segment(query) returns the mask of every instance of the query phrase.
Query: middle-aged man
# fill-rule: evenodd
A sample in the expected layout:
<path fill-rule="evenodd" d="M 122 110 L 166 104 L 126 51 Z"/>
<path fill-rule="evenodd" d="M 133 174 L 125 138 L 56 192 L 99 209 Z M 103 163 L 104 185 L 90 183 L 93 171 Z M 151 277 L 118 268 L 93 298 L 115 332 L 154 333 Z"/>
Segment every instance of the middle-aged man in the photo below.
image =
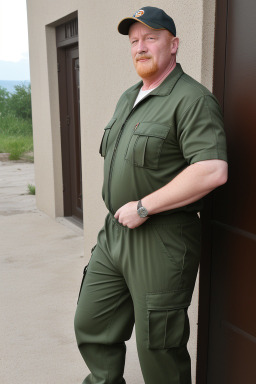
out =
<path fill-rule="evenodd" d="M 190 358 L 186 347 L 189 336 L 189 322 L 186 310 L 190 304 L 198 268 L 200 253 L 200 220 L 197 214 L 202 206 L 201 198 L 217 187 L 225 183 L 227 179 L 226 147 L 222 116 L 216 99 L 208 90 L 185 73 L 175 59 L 179 43 L 174 22 L 163 10 L 153 7 L 143 7 L 134 16 L 121 20 L 117 30 L 124 35 L 129 35 L 134 66 L 142 81 L 128 89 L 120 98 L 112 118 L 105 129 L 99 153 L 104 157 L 104 172 L 103 199 L 109 211 L 98 237 L 80 292 L 75 320 L 75 329 L 79 349 L 91 373 L 84 379 L 83 384 L 124 384 L 125 341 L 129 339 L 135 322 L 137 348 L 145 384 L 191 384 Z"/>

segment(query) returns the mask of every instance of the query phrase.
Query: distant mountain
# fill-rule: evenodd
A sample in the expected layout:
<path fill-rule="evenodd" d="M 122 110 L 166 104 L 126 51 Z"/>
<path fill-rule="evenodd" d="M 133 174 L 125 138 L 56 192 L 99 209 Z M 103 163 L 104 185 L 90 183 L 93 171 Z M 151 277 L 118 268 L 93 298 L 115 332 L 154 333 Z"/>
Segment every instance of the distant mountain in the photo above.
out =
<path fill-rule="evenodd" d="M 24 85 L 29 85 L 30 81 L 26 80 L 25 81 L 17 80 L 0 80 L 0 87 L 6 88 L 8 92 L 13 93 L 15 92 L 15 90 L 14 86 L 19 85 L 26 84 Z"/>
<path fill-rule="evenodd" d="M 16 81 L 18 78 L 19 80 L 23 79 L 30 80 L 29 61 L 28 57 L 16 62 L 12 62 L 0 60 L 0 81 L 3 80 L 8 80 Z"/>

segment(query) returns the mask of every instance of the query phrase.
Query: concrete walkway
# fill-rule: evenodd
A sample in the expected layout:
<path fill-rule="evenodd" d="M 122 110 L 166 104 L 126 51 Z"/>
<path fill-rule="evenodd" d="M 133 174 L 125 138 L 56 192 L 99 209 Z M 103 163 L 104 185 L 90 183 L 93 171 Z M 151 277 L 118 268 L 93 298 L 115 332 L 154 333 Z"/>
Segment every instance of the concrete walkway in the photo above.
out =
<path fill-rule="evenodd" d="M 77 349 L 73 327 L 73 320 L 83 267 L 87 261 L 83 254 L 83 233 L 81 229 L 63 219 L 58 221 L 52 219 L 35 208 L 35 197 L 27 194 L 27 184 L 34 184 L 34 164 L 15 162 L 0 162 L 0 301 L 1 305 L 0 324 L 1 329 L 0 352 L 0 384 L 81 384 L 88 371 Z M 143 384 L 138 362 L 134 338 L 134 335 L 128 345 L 125 376 L 128 384 Z"/>

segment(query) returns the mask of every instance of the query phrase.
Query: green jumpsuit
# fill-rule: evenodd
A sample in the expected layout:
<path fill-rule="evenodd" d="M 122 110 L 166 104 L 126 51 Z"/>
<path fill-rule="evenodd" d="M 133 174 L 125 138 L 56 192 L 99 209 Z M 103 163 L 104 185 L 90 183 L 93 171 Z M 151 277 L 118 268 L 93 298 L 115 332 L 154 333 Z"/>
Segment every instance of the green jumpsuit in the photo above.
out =
<path fill-rule="evenodd" d="M 135 323 L 137 349 L 145 384 L 191 384 L 190 357 L 187 350 L 187 343 L 189 336 L 189 322 L 187 312 L 192 296 L 200 258 L 200 220 L 197 213 L 202 207 L 202 200 L 186 206 L 151 216 L 144 224 L 133 230 L 121 225 L 113 216 L 118 208 L 131 201 L 137 201 L 165 185 L 189 165 L 202 160 L 218 159 L 227 160 L 225 136 L 221 111 L 215 98 L 207 89 L 183 72 L 182 67 L 178 63 L 175 68 L 165 80 L 134 107 L 134 103 L 143 82 L 137 84 L 126 91 L 121 97 L 111 120 L 105 129 L 100 148 L 100 152 L 104 159 L 104 179 L 102 195 L 109 212 L 104 225 L 98 235 L 97 242 L 82 282 L 75 319 L 75 330 L 79 349 L 91 373 L 82 384 L 124 384 L 125 343 L 130 337 Z"/>

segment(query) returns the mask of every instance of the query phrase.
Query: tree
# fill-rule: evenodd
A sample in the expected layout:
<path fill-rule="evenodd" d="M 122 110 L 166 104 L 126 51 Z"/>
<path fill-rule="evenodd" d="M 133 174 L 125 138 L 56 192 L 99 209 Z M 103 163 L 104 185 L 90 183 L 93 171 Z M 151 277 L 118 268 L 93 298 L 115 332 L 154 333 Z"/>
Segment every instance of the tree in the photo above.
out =
<path fill-rule="evenodd" d="M 20 85 L 17 85 L 13 88 L 15 88 L 15 93 L 11 94 L 9 98 L 9 102 L 10 112 L 14 114 L 16 117 L 20 117 L 26 119 L 31 119 L 32 115 L 31 106 L 31 86 L 29 85 L 24 84 Z"/>
<path fill-rule="evenodd" d="M 0 86 L 0 115 L 3 116 L 7 114 L 8 113 L 10 97 L 10 93 L 7 90 L 7 89 Z"/>

